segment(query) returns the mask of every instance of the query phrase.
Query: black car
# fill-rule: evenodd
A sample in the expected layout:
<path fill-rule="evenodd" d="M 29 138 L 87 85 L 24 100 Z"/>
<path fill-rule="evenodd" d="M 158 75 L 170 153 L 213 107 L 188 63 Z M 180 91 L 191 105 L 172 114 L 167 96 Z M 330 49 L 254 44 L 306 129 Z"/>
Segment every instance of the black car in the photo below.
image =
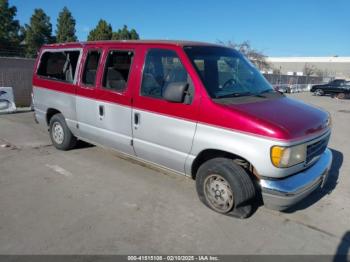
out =
<path fill-rule="evenodd" d="M 343 79 L 338 79 L 334 80 L 329 82 L 330 83 L 319 85 L 313 85 L 310 91 L 316 95 L 320 96 L 327 95 L 331 95 L 336 97 L 342 99 L 350 95 L 350 81 L 347 81 Z"/>

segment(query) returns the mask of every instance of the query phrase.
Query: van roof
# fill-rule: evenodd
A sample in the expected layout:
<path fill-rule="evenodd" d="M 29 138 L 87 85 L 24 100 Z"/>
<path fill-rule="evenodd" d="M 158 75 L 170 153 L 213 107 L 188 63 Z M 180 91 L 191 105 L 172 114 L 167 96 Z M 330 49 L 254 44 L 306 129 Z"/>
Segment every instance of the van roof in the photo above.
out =
<path fill-rule="evenodd" d="M 178 40 L 105 40 L 101 41 L 96 41 L 74 42 L 65 43 L 49 44 L 42 46 L 44 47 L 52 47 L 63 48 L 76 47 L 80 47 L 97 44 L 102 45 L 120 44 L 145 45 L 159 45 L 157 44 L 176 46 L 221 46 L 220 44 L 216 44 L 203 42 L 192 41 Z"/>

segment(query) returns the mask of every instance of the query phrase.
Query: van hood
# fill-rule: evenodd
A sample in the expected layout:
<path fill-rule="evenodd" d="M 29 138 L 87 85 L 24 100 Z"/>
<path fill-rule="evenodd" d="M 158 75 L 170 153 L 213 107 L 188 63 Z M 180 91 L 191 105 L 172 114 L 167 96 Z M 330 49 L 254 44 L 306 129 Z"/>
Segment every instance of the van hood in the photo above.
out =
<path fill-rule="evenodd" d="M 277 99 L 260 99 L 257 101 L 250 103 L 229 104 L 223 105 L 233 111 L 237 111 L 253 120 L 256 125 L 267 128 L 272 129 L 272 133 L 279 134 L 277 138 L 290 140 L 300 138 L 322 132 L 328 128 L 330 123 L 329 114 L 322 110 L 304 103 L 297 100 L 286 97 L 281 97 Z"/>

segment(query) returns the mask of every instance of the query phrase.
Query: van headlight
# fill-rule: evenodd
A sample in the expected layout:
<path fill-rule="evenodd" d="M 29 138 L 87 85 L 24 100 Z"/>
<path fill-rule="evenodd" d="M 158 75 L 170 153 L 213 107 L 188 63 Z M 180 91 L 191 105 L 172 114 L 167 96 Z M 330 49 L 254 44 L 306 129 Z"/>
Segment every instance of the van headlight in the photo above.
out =
<path fill-rule="evenodd" d="M 283 168 L 290 167 L 303 162 L 306 160 L 306 147 L 305 143 L 300 145 L 289 147 L 277 146 L 273 146 L 271 149 L 271 160 L 274 166 L 276 167 Z"/>

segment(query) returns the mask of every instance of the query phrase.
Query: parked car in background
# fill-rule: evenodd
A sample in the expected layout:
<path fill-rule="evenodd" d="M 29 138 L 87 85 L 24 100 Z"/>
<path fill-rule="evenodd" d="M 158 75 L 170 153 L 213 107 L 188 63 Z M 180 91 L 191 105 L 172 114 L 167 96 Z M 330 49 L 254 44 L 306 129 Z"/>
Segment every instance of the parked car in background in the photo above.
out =
<path fill-rule="evenodd" d="M 274 85 L 273 86 L 274 90 L 279 92 L 282 93 L 294 93 L 310 91 L 311 87 L 311 84 L 276 84 Z"/>
<path fill-rule="evenodd" d="M 11 113 L 16 111 L 16 106 L 14 100 L 13 90 L 12 87 L 0 87 L 0 114 L 3 113 Z"/>
<path fill-rule="evenodd" d="M 302 200 L 326 182 L 332 159 L 332 153 L 327 147 L 331 132 L 330 117 L 327 112 L 287 97 L 273 89 L 267 81 L 250 61 L 234 49 L 206 43 L 175 41 L 107 41 L 50 45 L 43 46 L 36 61 L 33 79 L 33 90 L 35 115 L 38 122 L 47 127 L 53 144 L 57 149 L 68 150 L 74 147 L 78 139 L 118 150 L 130 157 L 194 178 L 199 199 L 207 206 L 217 212 L 241 218 L 249 216 L 257 202 L 262 197 L 265 206 L 274 209 L 283 210 Z"/>
<path fill-rule="evenodd" d="M 350 82 L 343 79 L 336 79 L 326 84 L 316 85 L 313 86 L 310 91 L 315 95 L 321 96 L 326 95 L 331 95 L 336 97 L 340 99 L 342 99 L 350 95 Z"/>
<path fill-rule="evenodd" d="M 282 93 L 291 93 L 291 88 L 289 84 L 276 84 L 278 85 L 273 85 L 274 90 Z"/>

